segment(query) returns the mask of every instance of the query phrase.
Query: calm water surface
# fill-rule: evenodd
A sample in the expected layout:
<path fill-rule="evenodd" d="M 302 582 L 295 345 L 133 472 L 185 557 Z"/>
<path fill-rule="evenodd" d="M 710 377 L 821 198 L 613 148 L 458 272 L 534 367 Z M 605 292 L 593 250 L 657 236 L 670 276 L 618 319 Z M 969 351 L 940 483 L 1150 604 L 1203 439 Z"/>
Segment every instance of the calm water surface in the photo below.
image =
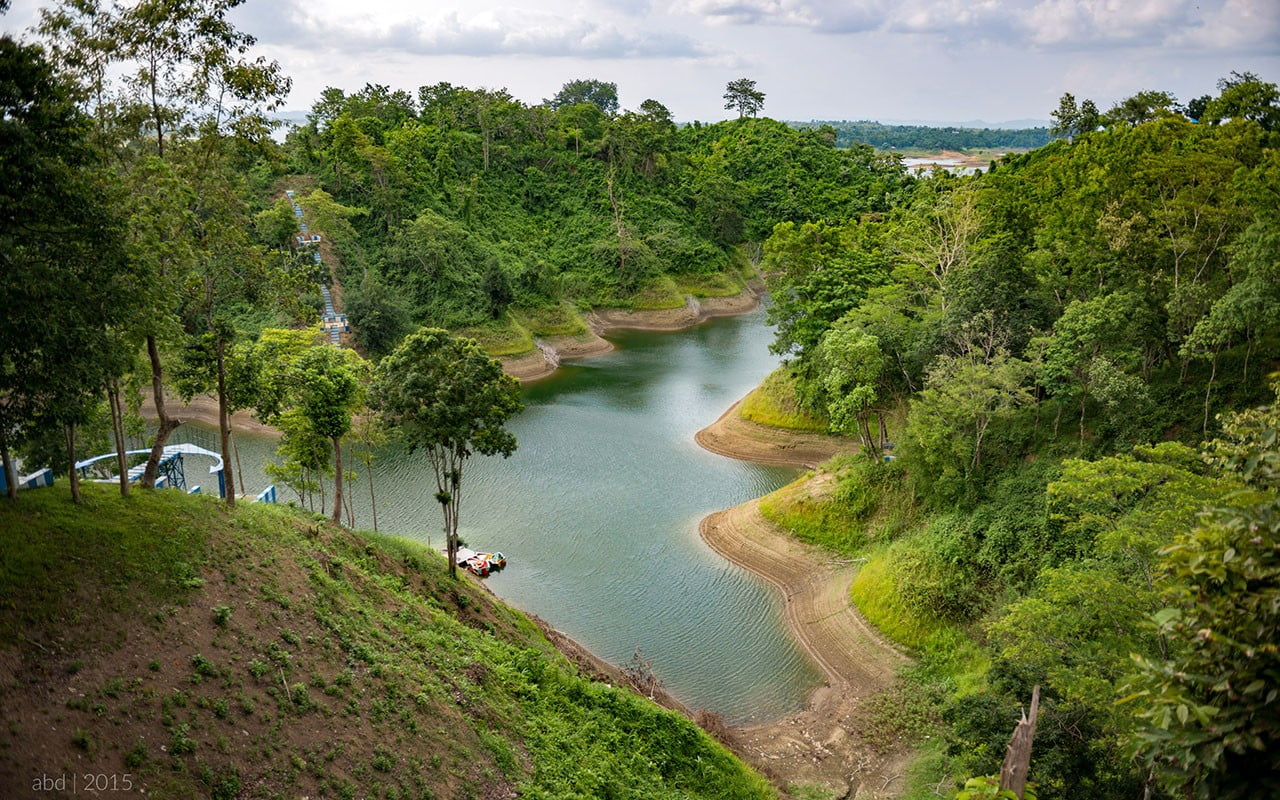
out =
<path fill-rule="evenodd" d="M 769 721 L 798 708 L 820 678 L 785 632 L 780 598 L 767 584 L 719 557 L 700 540 L 696 526 L 704 515 L 764 494 L 794 478 L 794 470 L 748 464 L 707 453 L 694 443 L 694 434 L 759 382 L 777 364 L 766 348 L 772 336 L 760 311 L 745 316 L 715 320 L 689 331 L 674 333 L 622 332 L 610 337 L 619 349 L 609 355 L 566 364 L 556 375 L 523 390 L 527 409 L 510 424 L 520 447 L 510 459 L 473 457 L 464 476 L 460 534 L 471 548 L 504 551 L 511 566 L 488 579 L 488 585 L 506 601 L 540 616 L 610 662 L 627 662 L 639 647 L 669 690 L 691 707 L 716 710 L 735 723 Z M 442 546 L 441 522 L 428 466 L 423 459 L 388 449 L 374 465 L 380 529 Z M 268 483 L 260 467 L 275 451 L 272 440 L 238 434 L 241 464 L 248 487 L 255 492 Z M 356 505 L 360 527 L 371 527 L 367 481 L 357 478 Z M 189 480 L 203 469 L 187 467 Z"/>

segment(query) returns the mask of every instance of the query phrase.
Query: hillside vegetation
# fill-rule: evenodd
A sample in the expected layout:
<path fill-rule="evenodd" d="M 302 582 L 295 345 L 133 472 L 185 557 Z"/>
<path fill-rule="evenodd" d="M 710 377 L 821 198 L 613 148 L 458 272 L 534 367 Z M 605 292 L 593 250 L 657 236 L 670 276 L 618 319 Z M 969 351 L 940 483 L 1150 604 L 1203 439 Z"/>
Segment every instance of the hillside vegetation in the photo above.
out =
<path fill-rule="evenodd" d="M 105 796 L 193 797 L 548 798 L 763 798 L 776 796 L 772 788 L 689 721 L 627 691 L 588 680 L 553 647 L 531 621 L 467 580 L 450 581 L 440 556 L 407 540 L 348 531 L 283 507 L 252 505 L 230 510 L 215 501 L 168 491 L 138 492 L 123 500 L 108 487 L 87 486 L 80 506 L 55 489 L 23 492 L 18 502 L 0 504 L 0 663 L 6 678 L 0 690 L 0 795 L 28 797 L 35 778 L 76 774 L 85 793 L 85 773 L 116 776 Z"/>
<path fill-rule="evenodd" d="M 805 414 L 861 441 L 866 458 L 827 465 L 836 486 L 817 502 L 803 489 L 782 490 L 760 502 L 764 514 L 797 536 L 865 560 L 851 598 L 883 631 L 920 654 L 919 691 L 941 697 L 930 759 L 942 778 L 997 772 L 1010 732 L 1037 684 L 1043 701 L 1030 773 L 1039 797 L 1253 796 L 1280 767 L 1279 682 L 1275 647 L 1264 644 L 1277 631 L 1274 490 L 1260 465 L 1275 457 L 1274 373 L 1280 364 L 1280 92 L 1253 76 L 1234 74 L 1203 102 L 1200 124 L 1185 118 L 1165 93 L 1142 93 L 1102 115 L 1068 95 L 1056 115 L 1071 136 L 1022 155 L 1004 157 L 988 175 L 923 180 L 890 214 L 780 223 L 763 246 L 780 351 L 790 362 L 761 388 L 774 422 L 803 429 Z"/>

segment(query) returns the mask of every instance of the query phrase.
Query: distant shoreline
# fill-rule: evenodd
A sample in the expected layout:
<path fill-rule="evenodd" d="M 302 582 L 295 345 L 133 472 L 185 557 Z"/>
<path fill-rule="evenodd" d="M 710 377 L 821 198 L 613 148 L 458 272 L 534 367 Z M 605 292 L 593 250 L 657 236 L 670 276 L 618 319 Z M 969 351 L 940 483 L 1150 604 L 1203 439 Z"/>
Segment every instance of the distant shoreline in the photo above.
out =
<path fill-rule="evenodd" d="M 546 337 L 539 340 L 542 347 L 518 356 L 500 358 L 505 372 L 523 382 L 531 382 L 553 375 L 562 361 L 602 355 L 613 350 L 613 345 L 602 336 L 614 330 L 678 331 L 692 328 L 711 318 L 744 314 L 755 310 L 761 303 L 762 288 L 748 286 L 736 295 L 727 297 L 689 298 L 689 302 L 678 308 L 645 310 L 595 309 L 587 314 L 588 332 L 576 335 Z"/>
<path fill-rule="evenodd" d="M 681 308 L 631 311 L 620 309 L 596 309 L 587 314 L 589 329 L 585 334 L 547 337 L 541 341 L 554 355 L 538 349 L 517 357 L 499 357 L 505 372 L 523 382 L 530 382 L 550 376 L 558 367 L 559 361 L 586 358 L 610 352 L 615 348 L 601 335 L 613 330 L 679 331 L 691 328 L 711 318 L 745 314 L 754 310 L 760 305 L 762 290 L 750 286 L 735 296 L 695 299 Z M 218 425 L 217 399 L 211 395 L 198 395 L 187 401 L 171 396 L 166 397 L 167 409 L 171 417 L 214 427 Z M 283 435 L 278 429 L 256 419 L 250 411 L 240 410 L 232 415 L 231 426 L 234 431 L 277 437 Z M 144 419 L 156 420 L 155 404 L 150 392 L 145 391 L 140 411 Z"/>

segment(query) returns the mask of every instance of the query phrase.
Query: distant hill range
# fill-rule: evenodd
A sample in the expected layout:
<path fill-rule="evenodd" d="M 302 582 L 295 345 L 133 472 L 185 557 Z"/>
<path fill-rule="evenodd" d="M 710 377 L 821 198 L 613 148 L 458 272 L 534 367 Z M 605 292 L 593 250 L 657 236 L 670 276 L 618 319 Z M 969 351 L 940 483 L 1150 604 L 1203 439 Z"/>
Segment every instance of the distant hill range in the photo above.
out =
<path fill-rule="evenodd" d="M 1044 145 L 1053 139 L 1047 126 L 1015 128 L 1011 127 L 970 127 L 966 125 L 890 124 L 866 120 L 848 121 L 813 120 L 808 122 L 788 121 L 788 125 L 798 129 L 817 128 L 826 125 L 836 129 L 838 147 L 849 147 L 856 143 L 868 144 L 880 150 L 920 149 L 929 151 L 1004 148 L 1033 149 Z M 1019 124 L 1035 120 L 1018 120 Z"/>

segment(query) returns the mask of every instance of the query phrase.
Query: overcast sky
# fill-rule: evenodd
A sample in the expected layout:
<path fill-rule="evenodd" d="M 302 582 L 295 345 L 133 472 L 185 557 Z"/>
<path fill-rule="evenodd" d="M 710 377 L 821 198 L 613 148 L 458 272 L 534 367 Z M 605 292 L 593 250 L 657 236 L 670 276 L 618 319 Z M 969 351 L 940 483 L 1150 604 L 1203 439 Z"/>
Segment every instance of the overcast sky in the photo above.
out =
<path fill-rule="evenodd" d="M 779 119 L 985 120 L 1046 119 L 1065 90 L 1104 108 L 1144 88 L 1171 91 L 1181 100 L 1213 92 L 1216 80 L 1232 71 L 1254 71 L 1270 82 L 1280 82 L 1280 0 L 685 0 L 468 0 L 250 0 L 234 14 L 240 28 L 258 38 L 257 53 L 277 60 L 294 81 L 288 108 L 306 110 L 327 85 L 355 91 L 368 82 L 409 90 L 441 80 L 468 87 L 504 88 L 530 105 L 552 96 L 566 80 L 588 77 L 617 83 L 623 108 L 637 108 L 647 97 L 661 101 L 682 121 L 725 119 L 722 95 L 727 81 L 749 76 L 766 95 L 764 114 Z M 0 24 L 16 33 L 33 24 L 40 3 L 18 0 Z"/>

